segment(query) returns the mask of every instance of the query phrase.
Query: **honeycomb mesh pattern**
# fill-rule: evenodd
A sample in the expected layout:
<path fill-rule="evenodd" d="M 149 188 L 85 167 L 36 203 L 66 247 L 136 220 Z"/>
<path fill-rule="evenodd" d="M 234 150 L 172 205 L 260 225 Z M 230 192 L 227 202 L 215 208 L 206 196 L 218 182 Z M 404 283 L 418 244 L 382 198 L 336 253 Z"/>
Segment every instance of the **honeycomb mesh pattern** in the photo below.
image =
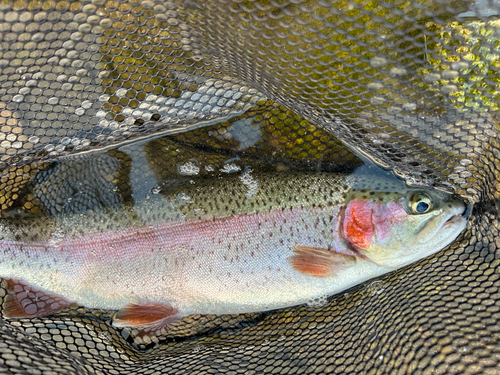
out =
<path fill-rule="evenodd" d="M 193 169 L 199 161 L 217 166 L 233 156 L 285 167 L 332 164 L 348 170 L 360 164 L 359 156 L 370 159 L 413 184 L 430 184 L 476 203 L 467 230 L 452 245 L 434 256 L 335 297 L 320 307 L 301 306 L 262 314 L 192 318 L 184 330 L 162 339 L 150 338 L 138 340 L 134 332 L 112 329 L 110 312 L 75 307 L 51 317 L 19 320 L 0 320 L 0 373 L 65 374 L 254 374 L 270 373 L 449 374 L 500 374 L 499 216 L 498 211 L 500 163 L 499 117 L 500 93 L 500 5 L 499 1 L 397 0 L 190 1 L 136 0 L 119 1 L 0 0 L 0 201 L 2 217 L 65 213 L 59 201 L 67 196 L 76 182 L 91 180 L 88 196 L 81 196 L 71 209 L 128 199 L 133 181 L 144 177 L 128 175 L 136 149 L 132 141 L 138 141 L 157 180 L 189 163 Z M 116 194 L 108 195 L 110 185 L 117 186 Z M 35 185 L 37 194 L 25 193 Z M 87 151 L 89 155 L 66 156 Z"/>
<path fill-rule="evenodd" d="M 263 95 L 240 80 L 223 75 L 198 60 L 191 50 L 185 24 L 175 20 L 177 12 L 172 9 L 173 4 L 159 5 L 147 1 L 140 4 L 112 2 L 13 2 L 7 1 L 2 4 L 2 49 L 1 70 L 2 120 L 0 154 L 3 167 L 43 158 L 50 158 L 87 149 L 101 148 L 140 135 L 180 130 L 200 125 L 200 121 L 212 121 L 243 112 L 259 101 Z"/>

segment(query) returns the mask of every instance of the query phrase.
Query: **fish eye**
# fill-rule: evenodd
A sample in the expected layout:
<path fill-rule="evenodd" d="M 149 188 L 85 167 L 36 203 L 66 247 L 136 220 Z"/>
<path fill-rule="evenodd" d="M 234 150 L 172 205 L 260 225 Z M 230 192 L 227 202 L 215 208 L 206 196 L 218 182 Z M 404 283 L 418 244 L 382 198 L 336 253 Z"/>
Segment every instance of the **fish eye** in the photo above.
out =
<path fill-rule="evenodd" d="M 414 192 L 410 197 L 408 205 L 410 210 L 414 214 L 423 214 L 431 210 L 432 206 L 433 206 L 431 197 L 427 194 L 423 192 Z"/>

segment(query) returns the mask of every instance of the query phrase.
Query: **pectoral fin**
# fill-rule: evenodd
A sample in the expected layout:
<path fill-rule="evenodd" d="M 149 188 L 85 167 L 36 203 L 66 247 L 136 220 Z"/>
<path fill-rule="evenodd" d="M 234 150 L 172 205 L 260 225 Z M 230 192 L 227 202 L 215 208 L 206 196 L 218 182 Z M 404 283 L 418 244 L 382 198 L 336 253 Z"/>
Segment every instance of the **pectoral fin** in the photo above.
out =
<path fill-rule="evenodd" d="M 145 332 L 159 330 L 168 326 L 179 320 L 177 309 L 171 306 L 162 304 L 129 304 L 121 309 L 116 313 L 113 325 L 117 327 L 133 327 Z"/>
<path fill-rule="evenodd" d="M 31 318 L 44 316 L 53 314 L 73 304 L 64 298 L 48 292 L 42 291 L 35 287 L 17 280 L 5 279 L 7 283 L 7 289 L 8 293 L 4 299 L 3 310 L 3 316 L 6 318 Z"/>
<path fill-rule="evenodd" d="M 289 258 L 289 262 L 295 270 L 305 275 L 315 277 L 328 277 L 333 275 L 341 269 L 352 266 L 356 263 L 356 257 L 331 250 L 322 248 L 299 245 L 295 244 L 294 247 L 294 255 Z"/>

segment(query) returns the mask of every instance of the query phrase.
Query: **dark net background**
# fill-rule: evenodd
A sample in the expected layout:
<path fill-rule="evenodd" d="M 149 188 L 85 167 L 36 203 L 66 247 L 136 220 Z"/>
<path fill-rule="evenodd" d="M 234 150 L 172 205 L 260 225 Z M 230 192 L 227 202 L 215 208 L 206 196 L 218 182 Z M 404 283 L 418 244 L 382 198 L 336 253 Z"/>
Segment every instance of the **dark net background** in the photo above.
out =
<path fill-rule="evenodd" d="M 265 164 L 311 166 L 321 163 L 332 170 L 353 168 L 361 162 L 355 155 L 368 158 L 413 184 L 430 185 L 457 194 L 476 205 L 467 230 L 456 242 L 436 255 L 332 299 L 323 307 L 302 306 L 263 314 L 194 318 L 181 329 L 160 339 L 137 340 L 131 332 L 113 330 L 109 312 L 75 308 L 44 319 L 0 321 L 0 372 L 40 374 L 255 374 L 267 373 L 454 374 L 500 374 L 499 212 L 500 132 L 500 3 L 438 0 L 394 0 L 182 1 L 142 0 L 46 1 L 1 1 L 0 8 L 0 208 L 4 219 L 17 215 L 55 215 L 63 211 L 57 198 L 67 195 L 76 181 L 88 183 L 88 195 L 79 197 L 78 206 L 127 201 L 130 195 L 130 167 L 135 145 L 115 146 L 141 138 L 149 165 L 158 179 L 193 157 L 218 164 L 235 155 Z"/>

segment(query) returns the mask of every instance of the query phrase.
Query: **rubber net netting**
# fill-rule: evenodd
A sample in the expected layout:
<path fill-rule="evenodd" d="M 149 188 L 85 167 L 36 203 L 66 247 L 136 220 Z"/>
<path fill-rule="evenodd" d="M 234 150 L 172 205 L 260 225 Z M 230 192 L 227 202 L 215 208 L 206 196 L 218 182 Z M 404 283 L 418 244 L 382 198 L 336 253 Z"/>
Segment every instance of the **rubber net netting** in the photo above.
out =
<path fill-rule="evenodd" d="M 89 207 L 130 198 L 131 180 L 142 178 L 140 172 L 130 173 L 135 154 L 139 149 L 158 180 L 177 173 L 179 167 L 196 169 L 199 162 L 218 166 L 234 156 L 275 168 L 318 168 L 348 171 L 359 165 L 364 156 L 413 184 L 430 185 L 459 195 L 475 205 L 467 230 L 452 245 L 430 258 L 334 297 L 320 307 L 302 306 L 259 314 L 194 317 L 179 330 L 158 339 L 138 339 L 130 331 L 113 329 L 110 322 L 113 312 L 70 309 L 46 318 L 0 321 L 0 372 L 42 374 L 235 374 L 283 373 L 500 374 L 499 214 L 500 131 L 500 3 L 491 1 L 399 0 L 178 1 L 146 0 L 40 1 L 0 1 L 0 202 L 3 221 L 18 215 L 57 215 L 69 207 L 60 203 L 80 184 L 81 192 L 72 207 Z"/>

